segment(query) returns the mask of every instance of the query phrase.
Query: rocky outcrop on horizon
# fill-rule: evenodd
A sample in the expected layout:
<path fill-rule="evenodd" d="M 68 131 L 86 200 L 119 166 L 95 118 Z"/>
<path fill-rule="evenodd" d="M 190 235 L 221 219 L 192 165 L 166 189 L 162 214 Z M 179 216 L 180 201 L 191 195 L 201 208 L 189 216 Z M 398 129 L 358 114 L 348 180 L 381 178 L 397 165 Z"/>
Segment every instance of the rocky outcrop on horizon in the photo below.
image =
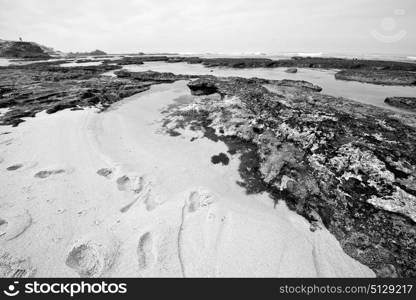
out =
<path fill-rule="evenodd" d="M 70 57 L 89 56 L 103 56 L 107 55 L 107 53 L 101 50 L 97 50 L 99 49 L 89 52 L 70 52 L 65 56 Z"/>
<path fill-rule="evenodd" d="M 0 57 L 12 58 L 29 59 L 47 59 L 51 57 L 45 50 L 36 43 L 20 41 L 10 41 L 0 40 Z"/>

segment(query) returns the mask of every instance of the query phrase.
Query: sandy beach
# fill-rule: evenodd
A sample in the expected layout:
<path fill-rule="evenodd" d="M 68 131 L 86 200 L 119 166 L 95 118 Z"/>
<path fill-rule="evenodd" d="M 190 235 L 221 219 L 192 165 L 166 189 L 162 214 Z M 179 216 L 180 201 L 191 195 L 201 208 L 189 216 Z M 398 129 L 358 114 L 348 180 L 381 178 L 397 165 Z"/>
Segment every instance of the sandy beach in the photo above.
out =
<path fill-rule="evenodd" d="M 74 111 L 66 110 L 49 115 L 42 112 L 17 127 L 4 126 L 0 127 L 0 247 L 1 277 L 13 275 L 43 277 L 217 277 L 374 277 L 373 271 L 345 254 L 336 239 L 325 228 L 311 232 L 309 222 L 287 208 L 282 200 L 275 206 L 266 193 L 249 195 L 239 186 L 238 155 L 231 156 L 228 165 L 211 163 L 211 157 L 227 150 L 226 144 L 205 139 L 196 131 L 183 132 L 175 138 L 164 133 L 161 126 L 162 110 L 179 101 L 190 101 L 190 94 L 183 80 L 175 83 L 154 86 L 148 91 L 130 97 L 114 105 L 107 112 L 97 113 L 97 108 Z"/>

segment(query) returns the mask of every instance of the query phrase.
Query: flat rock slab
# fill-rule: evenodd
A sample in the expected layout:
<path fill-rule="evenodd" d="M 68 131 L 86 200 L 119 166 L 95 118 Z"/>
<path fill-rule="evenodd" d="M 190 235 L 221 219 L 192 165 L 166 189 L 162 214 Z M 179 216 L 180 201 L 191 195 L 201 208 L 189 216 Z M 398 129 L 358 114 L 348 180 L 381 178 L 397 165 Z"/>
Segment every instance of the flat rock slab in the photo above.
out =
<path fill-rule="evenodd" d="M 388 97 L 385 99 L 385 103 L 389 104 L 389 105 L 397 107 L 416 111 L 416 97 Z"/>

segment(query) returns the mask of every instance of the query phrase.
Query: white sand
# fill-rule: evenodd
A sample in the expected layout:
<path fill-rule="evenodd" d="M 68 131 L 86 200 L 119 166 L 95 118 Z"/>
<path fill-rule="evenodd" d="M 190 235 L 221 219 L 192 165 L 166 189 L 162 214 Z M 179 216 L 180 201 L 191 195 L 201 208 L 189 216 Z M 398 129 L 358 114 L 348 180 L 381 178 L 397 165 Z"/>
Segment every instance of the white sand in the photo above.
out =
<path fill-rule="evenodd" d="M 10 59 L 4 58 L 0 58 L 0 66 L 8 66 L 12 63 L 10 63 Z"/>
<path fill-rule="evenodd" d="M 243 276 L 276 277 L 375 276 L 372 271 L 346 255 L 336 240 L 326 230 L 310 231 L 307 220 L 288 210 L 282 202 L 274 210 L 272 200 L 266 195 L 247 195 L 235 182 L 240 179 L 238 172 L 238 157 L 232 157 L 229 166 L 213 165 L 210 161 L 211 156 L 228 150 L 222 142 L 215 143 L 204 138 L 190 142 L 190 138 L 199 134 L 187 131 L 183 136 L 171 137 L 160 133 L 160 110 L 174 99 L 187 93 L 184 81 L 173 84 L 157 86 L 148 91 L 125 100 L 106 113 L 96 114 L 94 110 L 64 111 L 49 115 L 42 113 L 15 128 L 0 126 L 0 263 L 10 266 L 0 270 L 0 277 L 13 275 L 45 277 L 80 276 L 129 276 L 180 277 Z M 7 171 L 7 167 L 22 164 L 17 170 Z"/>
<path fill-rule="evenodd" d="M 97 66 L 102 64 L 102 61 L 88 62 L 78 62 L 74 61 L 74 62 L 65 63 L 58 65 L 61 67 L 66 67 L 89 66 Z"/>

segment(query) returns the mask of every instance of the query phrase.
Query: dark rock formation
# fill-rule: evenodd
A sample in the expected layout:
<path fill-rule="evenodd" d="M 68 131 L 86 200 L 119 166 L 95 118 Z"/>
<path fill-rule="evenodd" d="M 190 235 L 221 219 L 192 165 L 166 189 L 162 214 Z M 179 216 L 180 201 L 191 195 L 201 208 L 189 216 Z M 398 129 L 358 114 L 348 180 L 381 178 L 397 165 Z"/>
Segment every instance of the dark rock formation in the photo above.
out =
<path fill-rule="evenodd" d="M 46 63 L 39 63 L 22 66 L 4 67 L 0 69 L 0 108 L 10 108 L 7 112 L 0 116 L 0 125 L 11 125 L 16 126 L 25 120 L 21 118 L 33 117 L 39 112 L 44 110 L 48 113 L 53 113 L 68 108 L 76 108 L 88 106 L 97 106 L 104 109 L 111 104 L 124 98 L 148 89 L 150 85 L 145 83 L 124 79 L 99 75 L 106 71 L 121 68 L 117 66 L 101 66 L 65 68 Z"/>
<path fill-rule="evenodd" d="M 334 234 L 347 254 L 373 269 L 379 277 L 389 276 L 416 277 L 416 155 L 416 121 L 414 117 L 388 111 L 341 98 L 321 94 L 309 89 L 274 85 L 274 93 L 267 89 L 257 80 L 237 78 L 211 78 L 209 83 L 215 86 L 221 97 L 213 95 L 199 98 L 190 105 L 177 106 L 167 111 L 164 124 L 166 130 L 178 133 L 180 128 L 188 128 L 205 131 L 205 136 L 216 141 L 221 139 L 228 145 L 230 153 L 240 153 L 241 164 L 239 170 L 243 181 L 239 183 L 250 193 L 269 192 L 276 202 L 283 198 L 290 208 L 302 215 L 310 221 L 314 229 L 325 226 Z"/>
<path fill-rule="evenodd" d="M 243 68 L 248 68 L 265 67 L 269 67 L 273 64 L 273 60 L 269 59 L 261 58 L 211 58 L 209 59 L 203 59 L 203 64 L 208 67 L 220 67 Z"/>
<path fill-rule="evenodd" d="M 196 80 L 192 81 L 188 83 L 188 87 L 189 87 L 193 95 L 208 95 L 219 92 L 217 87 L 217 83 L 218 79 L 212 76 L 201 76 Z M 251 78 L 246 80 L 247 82 L 261 84 L 267 84 L 271 86 L 282 86 L 298 88 L 319 92 L 323 89 L 321 87 L 306 81 L 300 81 L 284 79 L 285 80 L 269 80 L 257 78 Z M 234 78 L 234 80 L 238 81 L 238 78 Z"/>
<path fill-rule="evenodd" d="M 416 85 L 416 72 L 393 70 L 395 71 L 377 70 L 344 70 L 335 74 L 335 78 L 340 80 L 357 81 L 367 83 L 377 84 L 382 85 Z"/>
<path fill-rule="evenodd" d="M 50 58 L 49 54 L 48 54 L 38 45 L 34 43 L 29 42 L 15 41 L 2 41 L 0 44 L 0 57 L 16 58 L 33 59 L 46 59 Z"/>
<path fill-rule="evenodd" d="M 287 73 L 297 73 L 298 69 L 296 68 L 288 68 L 284 71 Z"/>
<path fill-rule="evenodd" d="M 416 71 L 416 64 L 411 63 L 391 61 L 369 60 L 348 59 L 338 58 L 310 57 L 294 57 L 290 59 L 275 60 L 264 58 L 183 58 L 183 61 L 193 60 L 197 63 L 202 63 L 209 67 L 216 67 L 249 68 L 274 68 L 278 67 L 293 68 L 310 68 L 333 69 L 375 70 L 394 71 Z"/>
<path fill-rule="evenodd" d="M 227 165 L 229 164 L 229 160 L 228 156 L 224 153 L 220 153 L 220 154 L 212 156 L 211 158 L 211 162 L 214 164 L 218 164 L 221 163 L 223 165 Z"/>
<path fill-rule="evenodd" d="M 287 67 L 310 68 L 335 69 L 348 69 L 377 70 L 393 70 L 412 71 L 416 71 L 416 64 L 412 63 L 401 62 L 391 61 L 373 60 L 353 59 L 335 58 L 327 57 L 294 57 L 287 60 L 277 60 L 271 65 L 274 67 Z"/>
<path fill-rule="evenodd" d="M 397 107 L 416 111 L 416 97 L 388 97 L 385 99 L 385 103 L 389 104 L 389 105 Z"/>
<path fill-rule="evenodd" d="M 291 87 L 300 88 L 304 89 L 318 92 L 322 91 L 322 88 L 309 82 L 301 80 L 292 80 L 285 79 L 281 80 L 270 80 L 269 83 L 276 86 L 282 86 Z"/>
<path fill-rule="evenodd" d="M 341 80 L 349 80 L 369 83 L 391 85 L 416 85 L 416 64 L 411 63 L 388 61 L 329 58 L 293 57 L 292 59 L 274 60 L 263 58 L 171 58 L 167 61 L 176 62 L 181 61 L 191 63 L 201 63 L 207 67 L 251 68 L 269 68 L 286 67 L 288 72 L 293 72 L 297 68 L 341 69 L 342 71 L 338 72 L 335 77 Z"/>
<path fill-rule="evenodd" d="M 107 55 L 107 53 L 101 50 L 97 50 L 99 49 L 96 50 L 89 53 L 91 55 L 98 56 Z"/>
<path fill-rule="evenodd" d="M 329 58 L 295 57 L 291 59 L 275 60 L 264 58 L 209 58 L 187 57 L 162 57 L 153 58 L 159 61 L 164 61 L 172 63 L 178 62 L 197 63 L 201 63 L 207 67 L 251 68 L 270 68 L 285 67 L 287 73 L 296 73 L 298 68 L 342 69 L 334 76 L 338 79 L 364 82 L 368 83 L 392 85 L 416 85 L 416 64 L 411 63 L 388 61 Z M 146 60 L 138 58 L 134 58 L 141 63 Z"/>
<path fill-rule="evenodd" d="M 115 74 L 120 78 L 127 78 L 140 81 L 158 83 L 170 83 L 179 80 L 184 80 L 192 78 L 194 78 L 197 76 L 187 75 L 176 75 L 172 73 L 167 72 L 165 73 L 156 72 L 152 71 L 140 72 L 131 72 L 123 70 L 119 70 L 121 71 L 116 71 Z"/>
<path fill-rule="evenodd" d="M 216 87 L 215 81 L 211 80 L 210 79 L 205 77 L 206 78 L 202 78 L 189 82 L 188 85 L 189 89 L 190 89 L 192 94 L 197 96 L 204 95 L 209 95 L 218 92 L 217 85 Z"/>
<path fill-rule="evenodd" d="M 118 60 L 115 60 L 111 61 L 111 63 L 115 63 L 119 65 L 126 65 L 139 64 L 143 64 L 144 62 L 159 61 L 168 61 L 169 59 L 169 57 L 165 56 L 136 56 L 130 57 L 129 55 Z"/>

